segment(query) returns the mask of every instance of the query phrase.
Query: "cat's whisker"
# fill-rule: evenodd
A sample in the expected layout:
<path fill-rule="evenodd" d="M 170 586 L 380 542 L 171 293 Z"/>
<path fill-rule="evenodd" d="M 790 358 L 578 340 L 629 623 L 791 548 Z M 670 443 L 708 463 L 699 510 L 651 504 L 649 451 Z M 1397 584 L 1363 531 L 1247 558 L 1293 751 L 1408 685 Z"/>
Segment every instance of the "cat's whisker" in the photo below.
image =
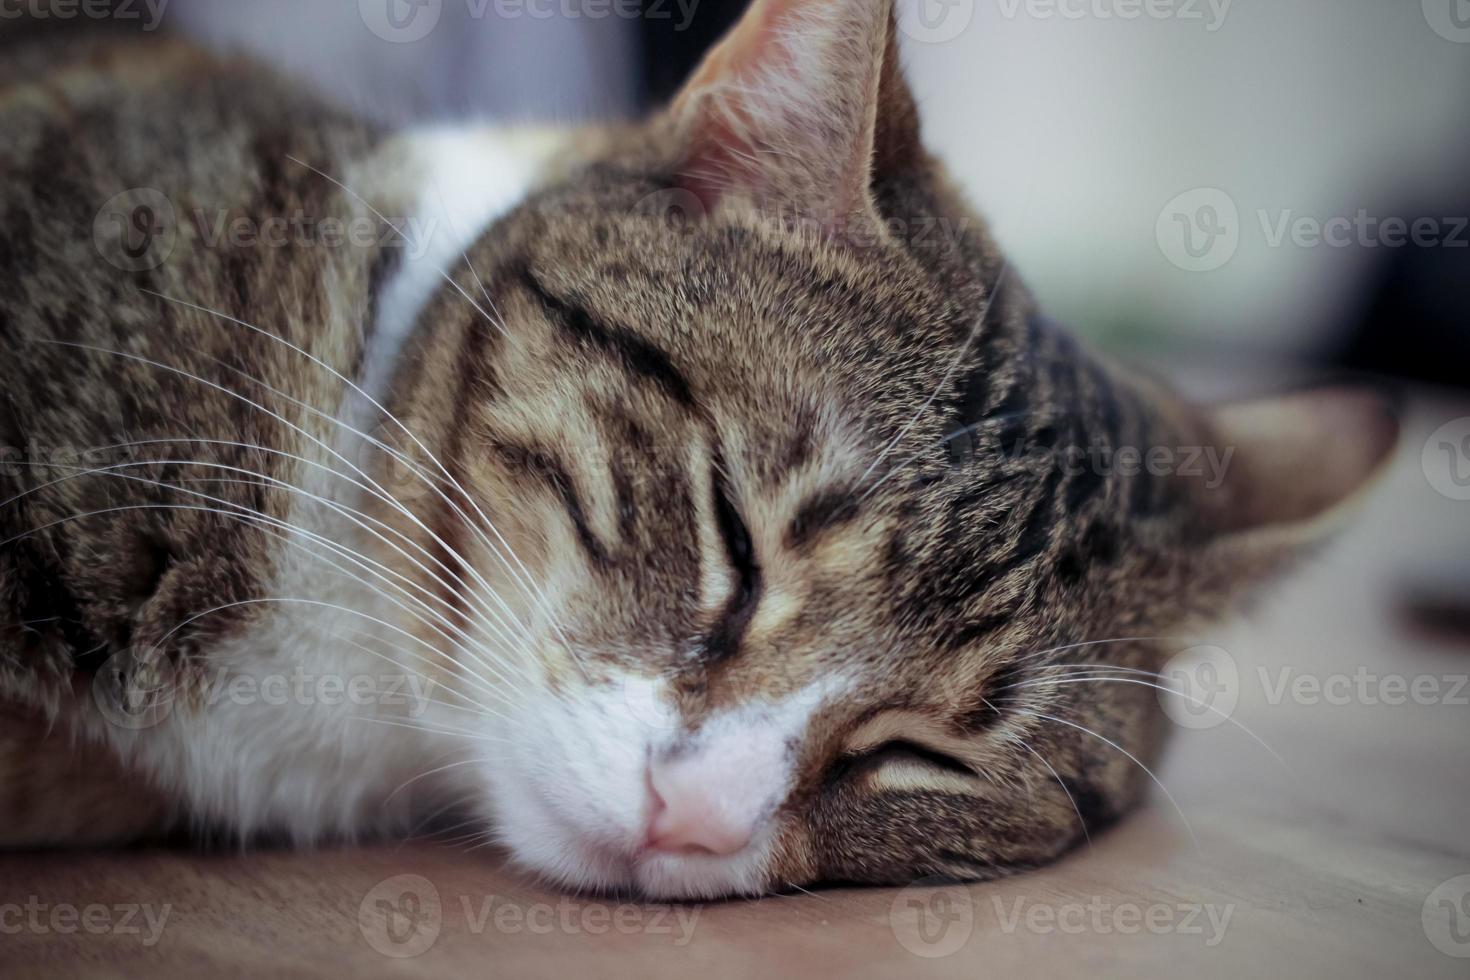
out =
<path fill-rule="evenodd" d="M 367 521 L 398 535 L 432 560 L 433 556 L 415 542 L 410 541 L 386 523 L 340 503 L 326 499 L 288 482 L 244 468 L 198 460 L 163 460 L 152 459 L 114 464 L 106 467 L 83 469 L 28 490 L 13 500 L 77 478 L 94 475 L 110 476 L 173 490 L 234 508 L 278 526 L 326 544 L 338 552 L 374 565 L 374 577 L 385 578 L 376 569 L 401 581 L 454 612 L 452 604 L 401 573 L 342 544 L 325 538 L 319 534 L 241 504 L 189 489 L 121 472 L 130 467 L 156 465 L 184 465 L 211 468 L 257 476 L 275 486 L 303 496 L 332 510 L 370 533 L 397 552 L 454 596 L 471 606 L 469 597 L 457 591 L 446 581 L 428 569 L 397 545 L 362 522 Z M 508 640 L 510 636 L 482 618 L 481 623 Z M 401 592 L 417 601 L 403 586 L 390 582 Z M 227 483 L 231 480 L 216 477 L 216 482 Z M 441 616 L 440 620 L 449 625 L 448 620 Z"/>
<path fill-rule="evenodd" d="M 441 479 L 428 472 L 397 449 L 343 421 L 335 415 L 294 397 L 236 367 L 212 357 L 207 357 L 222 368 L 354 436 L 381 452 L 390 459 L 404 466 L 427 487 L 445 501 L 486 548 L 516 577 L 515 569 L 511 568 L 499 550 L 469 516 L 441 487 Z M 285 340 L 234 317 L 155 293 L 162 299 L 179 303 L 199 311 L 248 328 L 278 342 L 331 372 L 381 411 L 414 441 L 443 470 L 442 466 L 400 422 L 357 386 L 311 355 Z M 476 578 L 505 612 L 505 616 L 493 612 L 498 622 L 505 623 L 508 616 L 508 628 L 516 628 L 515 614 L 468 561 L 436 535 L 431 534 L 435 541 L 463 568 Z M 367 487 L 353 479 L 354 484 L 410 518 L 419 527 L 427 528 L 404 504 L 364 473 L 372 487 Z M 450 477 L 450 484 L 474 507 L 474 501 Z M 442 561 L 436 562 L 468 588 L 459 573 L 449 570 Z M 324 467 L 327 472 L 351 479 L 330 467 Z M 356 472 L 363 473 L 359 468 L 349 463 Z M 517 579 L 523 590 L 526 586 Z M 509 546 L 501 539 L 507 551 Z M 340 459 L 340 454 L 333 452 Z"/>
<path fill-rule="evenodd" d="M 1141 680 L 1106 675 L 1084 676 L 1071 675 L 1058 679 L 1046 679 L 1012 685 L 1000 690 L 1040 686 L 1051 686 L 1095 682 L 1109 682 L 1139 685 L 1175 695 L 1197 706 L 1212 712 L 1244 732 L 1260 745 L 1281 765 L 1288 775 L 1296 776 L 1289 764 L 1261 736 L 1226 712 L 1205 701 L 1178 689 Z"/>
<path fill-rule="evenodd" d="M 1010 267 L 1007 260 L 1001 266 L 983 305 L 961 347 L 937 385 L 928 397 L 886 445 L 859 478 L 858 483 L 865 482 L 888 454 L 895 448 L 929 408 L 948 384 L 963 361 L 976 337 L 980 333 L 1002 287 Z M 878 483 L 868 489 L 860 499 L 865 499 L 887 479 L 887 473 Z"/>
<path fill-rule="evenodd" d="M 510 740 L 449 726 L 438 726 L 412 723 L 395 719 L 364 715 L 353 715 L 348 718 L 355 722 L 386 725 L 437 735 L 450 735 L 481 742 L 500 744 L 514 744 Z"/>
<path fill-rule="evenodd" d="M 38 342 L 102 353 L 141 363 L 188 378 L 243 402 L 272 417 L 316 444 L 344 463 L 377 490 L 381 500 L 397 509 L 423 530 L 452 557 L 461 562 L 468 571 L 477 578 L 489 594 L 504 605 L 501 599 L 471 564 L 413 513 L 380 487 L 364 472 L 323 441 L 279 414 L 228 388 L 180 369 L 132 354 L 94 346 L 55 340 L 44 340 Z"/>
<path fill-rule="evenodd" d="M 446 827 L 438 827 L 426 838 L 420 838 L 421 831 L 447 812 L 458 807 L 464 807 L 480 798 L 481 794 L 477 792 L 467 792 L 449 800 L 426 815 L 411 827 L 399 845 L 399 849 L 414 839 L 435 839 L 444 840 L 442 835 L 474 825 L 477 829 L 476 833 L 483 832 L 484 817 L 476 816 L 453 823 Z"/>
<path fill-rule="evenodd" d="M 476 502 L 426 446 L 405 425 L 368 393 L 316 358 L 311 358 L 348 384 L 408 436 L 444 474 L 455 488 L 470 504 L 496 537 L 526 577 L 521 583 L 528 593 L 539 596 L 543 603 L 548 602 L 545 593 L 536 586 L 532 576 Z M 368 200 L 341 181 L 301 160 L 288 154 L 286 158 L 332 183 L 368 209 L 403 239 L 410 238 Z M 456 281 L 443 270 L 437 269 L 439 276 L 451 286 L 489 323 L 508 336 L 507 328 L 483 310 Z M 552 619 L 553 628 L 561 637 L 578 668 L 586 678 L 586 671 L 558 624 Z M 263 331 L 266 336 L 275 336 Z"/>
<path fill-rule="evenodd" d="M 454 705 L 430 699 L 431 703 L 440 704 L 447 709 L 467 712 L 473 714 L 494 716 L 515 724 L 519 722 L 489 710 L 480 702 L 473 700 L 458 692 L 449 690 L 450 693 L 464 701 L 465 705 Z M 348 631 L 368 641 L 379 644 L 391 650 L 407 656 L 417 656 L 401 646 L 365 631 L 348 628 Z M 496 691 L 497 699 L 507 706 L 514 704 L 508 692 Z M 360 646 L 367 652 L 380 656 L 386 656 L 378 651 L 339 635 L 344 641 Z M 454 666 L 464 668 L 465 665 L 455 663 Z"/>
<path fill-rule="evenodd" d="M 336 604 L 295 597 L 269 597 L 265 598 L 243 600 L 219 606 L 189 618 L 178 625 L 150 648 L 150 653 L 180 629 L 208 615 L 245 605 L 277 602 L 286 603 L 294 602 L 323 607 L 369 619 L 386 628 L 393 629 L 397 628 L 360 611 Z M 401 663 L 385 658 L 397 668 L 411 674 L 418 676 L 425 676 Z M 404 631 L 398 630 L 444 657 L 442 651 Z M 177 693 L 174 687 L 164 689 L 171 699 Z M 149 703 L 151 707 L 171 702 L 154 700 Z M 486 689 L 485 693 L 492 697 L 496 696 L 496 692 Z M 434 662 L 426 658 L 422 658 L 427 663 Z"/>
<path fill-rule="evenodd" d="M 424 705 L 435 705 L 446 710 L 465 712 L 471 715 L 472 719 L 495 718 L 502 720 L 514 728 L 524 727 L 519 721 L 442 684 L 435 678 L 407 667 L 404 663 L 334 632 L 333 637 L 387 662 L 391 665 L 421 678 L 436 687 L 442 687 L 451 695 L 461 700 L 465 704 L 453 704 L 425 695 L 417 700 Z M 420 660 L 426 659 L 403 648 L 385 642 L 384 645 L 407 657 Z M 513 700 L 497 690 L 491 699 L 510 707 L 514 705 Z"/>
<path fill-rule="evenodd" d="M 510 557 L 511 561 L 507 561 L 504 554 L 486 537 L 483 529 L 477 524 L 415 464 L 408 457 L 373 437 L 359 431 L 339 419 L 298 402 L 331 422 L 363 439 L 405 465 L 431 489 L 435 491 L 476 534 L 491 553 L 500 560 L 527 595 L 539 601 L 541 607 L 549 616 L 548 621 L 570 652 L 579 669 L 586 676 L 585 670 L 575 653 L 561 626 L 550 613 L 549 601 L 544 593 L 535 583 L 533 577 L 495 526 L 472 496 L 464 489 L 443 464 L 408 427 L 374 397 L 328 364 L 294 344 L 258 326 L 224 313 L 151 291 L 146 291 L 160 298 L 243 327 L 283 345 L 311 361 L 349 387 L 392 423 L 420 449 L 471 507 Z M 493 591 L 474 567 L 405 508 L 394 498 L 388 495 L 393 504 L 397 506 L 452 556 L 465 565 L 469 572 L 476 577 L 487 590 Z M 377 484 L 358 468 L 343 458 L 324 443 L 285 420 L 280 420 L 313 440 L 359 473 L 376 488 Z M 227 389 L 220 389 L 253 405 L 249 399 Z M 332 181 L 361 201 L 360 197 L 339 182 Z M 392 223 L 373 208 L 374 212 L 392 228 Z M 251 379 L 271 390 L 276 390 L 257 379 Z M 314 171 L 329 180 L 333 179 L 319 171 Z M 195 379 L 208 384 L 213 384 L 202 379 Z M 277 392 L 282 397 L 291 397 Z M 263 411 L 268 411 L 257 405 Z"/>
<path fill-rule="evenodd" d="M 461 249 L 460 254 L 468 271 L 473 278 L 480 293 L 496 316 L 502 331 L 505 331 L 504 319 L 496 308 L 480 276 L 469 258 L 467 250 Z M 444 195 L 441 183 L 436 178 L 433 182 L 435 192 L 439 199 L 441 211 L 450 224 L 458 237 L 463 238 L 453 218 L 453 214 Z"/>
<path fill-rule="evenodd" d="M 1093 846 L 1088 825 L 1070 789 L 1051 763 L 1037 751 L 1022 737 L 1012 734 L 1007 740 L 1019 746 L 1028 752 L 1040 762 L 1051 774 L 1068 799 L 1073 808 L 1089 849 Z M 988 703 L 994 710 L 994 705 L 985 699 L 981 699 Z"/>
<path fill-rule="evenodd" d="M 940 440 L 939 445 L 944 445 L 965 434 L 986 425 L 995 424 L 1038 413 L 1042 409 L 1021 410 L 987 418 L 957 430 L 945 436 Z M 933 447 L 927 447 L 916 452 L 891 468 L 859 498 L 859 503 L 865 500 L 893 475 L 911 465 L 929 453 Z"/>
<path fill-rule="evenodd" d="M 477 605 L 476 612 L 482 623 L 494 632 L 503 632 L 512 628 L 514 624 L 508 624 L 499 612 L 488 606 L 462 577 L 427 549 L 390 524 L 337 501 L 332 501 L 331 506 L 344 508 L 347 512 L 386 530 L 435 564 L 447 574 L 465 591 L 454 589 L 437 576 L 436 581 L 465 602 L 466 606 Z M 259 445 L 228 440 L 192 438 L 140 440 L 101 447 L 96 452 L 134 448 L 151 445 L 184 443 L 208 445 L 222 445 L 287 458 L 340 479 L 366 492 L 371 492 L 370 488 L 352 477 L 318 461 L 308 459 L 297 454 Z M 36 491 L 74 477 L 66 477 L 32 489 L 0 503 L 0 507 Z M 189 465 L 220 465 L 193 461 Z M 295 486 L 284 481 L 274 481 L 289 488 Z M 399 548 L 394 548 L 406 558 L 411 558 Z"/>
<path fill-rule="evenodd" d="M 1196 638 L 1173 635 L 1159 635 L 1155 636 L 1135 636 L 1106 638 L 1061 645 L 1021 654 L 1014 659 L 1014 663 L 1030 662 L 1050 654 L 1111 644 L 1128 643 L 1198 643 Z"/>
<path fill-rule="evenodd" d="M 441 829 L 437 828 L 420 839 L 429 840 L 448 848 L 462 848 L 469 844 L 483 842 L 491 832 L 484 817 L 472 817 Z M 459 806 L 471 802 L 472 798 L 460 802 Z M 466 832 L 461 830 L 467 827 L 475 828 Z M 456 834 L 457 829 L 462 832 Z"/>
<path fill-rule="evenodd" d="M 204 509 L 220 514 L 284 529 L 330 549 L 396 589 L 410 601 L 414 602 L 417 609 L 411 609 L 370 583 L 350 573 L 326 559 L 293 536 L 278 536 L 284 541 L 314 555 L 417 619 L 452 643 L 459 644 L 419 614 L 418 609 L 425 610 L 445 626 L 459 634 L 463 642 L 469 645 L 460 647 L 473 655 L 472 650 L 478 646 L 472 638 L 443 614 L 429 607 L 427 603 L 412 594 L 405 588 L 388 580 L 378 568 L 408 583 L 445 606 L 454 609 L 449 603 L 381 563 L 339 543 L 326 538 L 321 535 L 241 504 L 145 478 L 113 471 L 121 467 L 162 462 L 195 462 L 191 461 L 144 461 L 140 463 L 127 463 L 85 472 L 79 475 L 93 474 L 109 476 L 161 487 L 204 499 L 233 508 L 236 513 L 210 508 Z M 487 661 L 486 666 L 498 674 L 499 670 Z M 215 466 L 223 464 L 195 463 L 195 465 Z M 509 683 L 510 678 L 500 674 L 501 679 Z M 223 467 L 230 470 L 240 469 L 235 467 Z"/>
<path fill-rule="evenodd" d="M 236 601 L 204 611 L 188 618 L 160 637 L 149 649 L 150 655 L 181 629 L 208 615 L 247 604 L 275 602 L 297 602 L 336 610 L 367 619 L 383 627 L 402 634 L 435 652 L 442 659 L 452 664 L 459 662 L 442 650 L 409 632 L 366 613 L 333 603 L 299 598 L 264 597 Z M 27 536 L 67 522 L 110 513 L 144 510 L 179 510 L 207 512 L 242 520 L 252 520 L 249 516 L 201 506 L 169 504 L 143 504 L 122 506 L 69 516 L 34 529 L 0 543 L 0 547 Z M 263 528 L 262 533 L 270 534 L 288 544 L 296 544 L 292 539 Z M 482 692 L 492 698 L 500 696 L 494 689 L 485 687 Z M 321 559 L 351 577 L 355 577 L 326 559 Z M 443 635 L 436 627 L 424 620 L 424 625 Z M 404 609 L 422 621 L 422 617 Z M 435 662 L 424 657 L 426 663 Z"/>
<path fill-rule="evenodd" d="M 1068 669 L 1087 670 L 1106 670 L 1117 671 L 1163 679 L 1164 675 L 1154 671 L 1099 662 L 1087 663 L 1071 664 L 1048 664 L 1035 668 L 1039 670 L 1064 670 Z"/>
<path fill-rule="evenodd" d="M 487 831 L 484 836 L 485 838 L 482 842 L 466 849 L 468 853 L 487 847 L 491 847 L 500 846 L 503 842 L 502 837 L 493 831 Z"/>
<path fill-rule="evenodd" d="M 1145 772 L 1164 794 L 1182 821 L 1196 849 L 1199 850 L 1199 841 L 1190 822 L 1173 795 L 1152 770 L 1134 755 L 1116 742 L 1085 726 L 1051 715 L 1024 708 L 1020 713 L 1043 720 L 1063 725 L 1093 737 L 1121 753 Z"/>
<path fill-rule="evenodd" d="M 830 903 L 832 899 L 806 888 L 792 881 L 787 881 L 784 885 L 804 895 L 811 898 Z"/>
<path fill-rule="evenodd" d="M 387 805 L 401 792 L 410 785 L 417 781 L 460 766 L 476 764 L 484 764 L 486 760 L 479 757 L 473 757 L 467 759 L 457 760 L 419 773 L 402 782 L 384 798 L 383 805 Z"/>

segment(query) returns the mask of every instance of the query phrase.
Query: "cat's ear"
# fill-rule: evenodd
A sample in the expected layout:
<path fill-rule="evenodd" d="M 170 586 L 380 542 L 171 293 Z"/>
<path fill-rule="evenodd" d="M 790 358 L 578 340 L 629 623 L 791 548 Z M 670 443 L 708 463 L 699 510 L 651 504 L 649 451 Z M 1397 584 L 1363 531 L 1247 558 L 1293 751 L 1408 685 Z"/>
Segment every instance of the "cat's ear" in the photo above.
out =
<path fill-rule="evenodd" d="M 876 219 L 871 190 L 876 178 L 918 165 L 922 158 L 915 105 L 899 69 L 892 0 L 753 0 L 740 21 L 707 56 L 670 107 L 678 142 L 677 181 L 709 210 L 731 194 L 810 220 L 838 235 L 850 224 Z"/>
<path fill-rule="evenodd" d="M 1399 426 L 1395 401 L 1371 388 L 1338 388 L 1316 389 L 1216 408 L 1210 415 L 1220 457 L 1226 460 L 1224 480 L 1213 502 L 1216 527 L 1229 536 L 1257 533 L 1305 543 L 1336 526 L 1336 520 L 1385 468 L 1398 442 Z"/>

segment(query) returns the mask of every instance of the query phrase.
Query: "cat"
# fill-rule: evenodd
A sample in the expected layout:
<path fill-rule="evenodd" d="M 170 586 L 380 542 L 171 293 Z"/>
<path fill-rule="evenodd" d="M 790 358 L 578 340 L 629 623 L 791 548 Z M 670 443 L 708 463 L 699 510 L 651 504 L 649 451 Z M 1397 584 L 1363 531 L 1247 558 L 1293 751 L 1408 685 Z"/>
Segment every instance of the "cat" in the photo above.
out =
<path fill-rule="evenodd" d="M 922 140 L 916 103 L 903 78 L 891 0 L 755 0 L 670 104 L 643 122 L 563 132 L 454 127 L 386 133 L 246 60 L 205 53 L 176 38 L 60 34 L 11 40 L 0 62 L 0 392 L 0 691 L 18 720 L 0 735 L 0 834 L 10 847 L 140 839 L 181 825 L 249 841 L 321 842 L 413 833 L 454 813 L 529 869 L 566 886 L 673 899 L 755 894 L 815 883 L 989 878 L 1050 862 L 1124 814 L 1146 791 L 1167 731 L 1157 673 L 1191 627 L 1214 620 L 1319 545 L 1390 455 L 1398 433 L 1391 403 L 1366 388 L 1321 388 L 1227 406 L 1199 406 L 1147 374 L 1111 362 L 1048 321 Z M 117 760 L 115 769 L 68 762 L 73 746 Z"/>

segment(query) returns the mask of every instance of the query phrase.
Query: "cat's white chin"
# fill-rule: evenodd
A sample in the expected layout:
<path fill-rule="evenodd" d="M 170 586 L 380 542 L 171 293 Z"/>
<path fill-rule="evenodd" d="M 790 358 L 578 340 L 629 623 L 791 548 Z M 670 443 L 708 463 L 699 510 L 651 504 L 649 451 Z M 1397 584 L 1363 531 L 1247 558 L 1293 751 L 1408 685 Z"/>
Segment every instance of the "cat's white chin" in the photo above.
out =
<path fill-rule="evenodd" d="M 502 823 L 502 836 L 517 864 L 564 887 L 580 891 L 636 895 L 651 900 L 696 900 L 758 895 L 768 890 L 769 839 L 756 840 L 739 852 L 728 856 L 695 853 L 677 854 L 658 851 L 602 835 L 580 832 L 551 813 L 521 815 L 528 818 L 520 828 Z"/>
<path fill-rule="evenodd" d="M 793 779 L 791 746 L 798 743 L 812 712 L 841 684 L 821 683 L 776 700 L 747 702 L 707 717 L 692 733 L 673 715 L 661 681 L 627 678 L 561 697 L 541 692 L 516 698 L 517 717 L 505 718 L 495 735 L 510 751 L 480 771 L 497 835 L 518 863 L 562 885 L 582 890 L 634 893 L 655 899 L 700 899 L 764 893 L 772 887 L 772 860 L 780 835 L 780 808 Z"/>

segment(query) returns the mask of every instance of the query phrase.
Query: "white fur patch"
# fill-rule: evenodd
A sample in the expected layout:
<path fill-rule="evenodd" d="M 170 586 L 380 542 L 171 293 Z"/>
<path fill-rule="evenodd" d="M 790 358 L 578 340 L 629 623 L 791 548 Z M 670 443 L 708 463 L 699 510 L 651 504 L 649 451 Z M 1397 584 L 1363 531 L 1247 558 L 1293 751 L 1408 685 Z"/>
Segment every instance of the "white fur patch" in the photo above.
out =
<path fill-rule="evenodd" d="M 409 148 L 420 191 L 414 214 L 402 217 L 387 215 L 406 240 L 402 262 L 381 291 L 378 317 L 365 362 L 362 386 L 374 399 L 383 402 L 403 345 L 427 302 L 442 288 L 452 288 L 444 278 L 466 262 L 465 253 L 490 225 L 520 202 L 532 188 L 552 144 L 525 134 L 511 135 L 501 131 L 445 128 L 421 131 L 409 137 Z M 470 293 L 471 301 L 484 305 L 484 297 L 476 290 Z"/>
<path fill-rule="evenodd" d="M 475 725 L 478 713 L 446 707 L 464 700 L 432 684 L 423 672 L 431 652 L 406 632 L 415 623 L 405 594 L 369 570 L 388 545 L 321 501 L 362 509 L 365 492 L 329 471 L 366 482 L 351 466 L 371 458 L 348 428 L 371 429 L 376 411 L 362 397 L 348 393 L 336 411 L 339 425 L 321 446 L 303 438 L 299 453 L 316 465 L 299 469 L 286 531 L 277 557 L 275 578 L 262 587 L 249 631 L 216 644 L 204 657 L 206 685 L 201 704 L 174 704 L 157 724 L 139 731 L 91 717 L 93 730 L 183 798 L 193 815 L 244 836 L 267 831 L 303 843 L 405 830 L 432 808 L 432 781 L 417 778 L 444 764 L 485 754 L 481 745 L 461 732 Z M 359 386 L 382 404 L 403 349 L 424 307 L 439 289 L 453 289 L 443 276 L 489 225 L 525 197 L 550 146 L 549 141 L 485 130 L 434 130 L 406 137 L 418 191 L 413 215 L 383 215 L 408 238 L 400 266 L 385 286 Z M 348 304 L 330 315 L 340 323 L 349 318 Z"/>

